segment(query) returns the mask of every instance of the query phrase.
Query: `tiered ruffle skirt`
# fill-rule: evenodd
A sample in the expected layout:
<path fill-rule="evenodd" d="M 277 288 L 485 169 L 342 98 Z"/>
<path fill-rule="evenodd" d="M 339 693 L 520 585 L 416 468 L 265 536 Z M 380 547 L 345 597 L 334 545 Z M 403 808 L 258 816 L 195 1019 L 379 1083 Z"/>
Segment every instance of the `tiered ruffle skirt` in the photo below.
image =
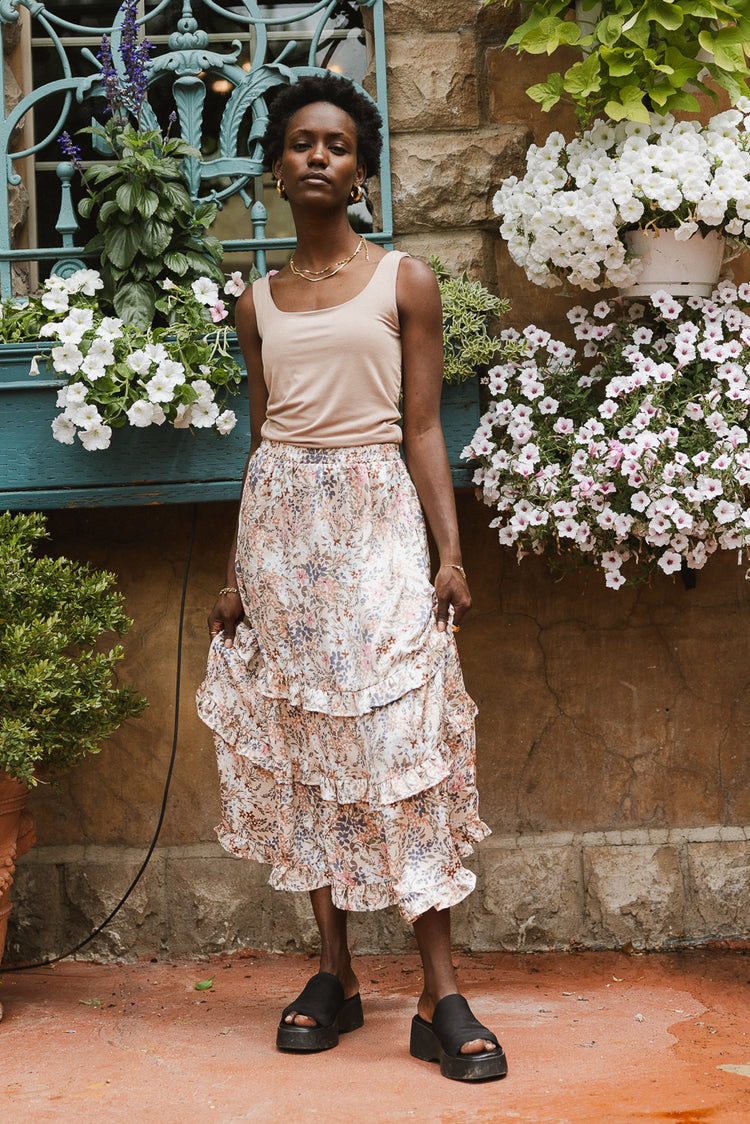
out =
<path fill-rule="evenodd" d="M 475 781 L 474 706 L 464 687 L 453 634 L 436 630 L 425 530 L 416 492 L 394 444 L 317 450 L 264 441 L 250 462 L 240 510 L 236 572 L 246 616 L 230 649 L 219 635 L 211 645 L 206 678 L 198 692 L 198 711 L 215 736 L 224 814 L 218 837 L 229 853 L 271 864 L 271 885 L 296 892 L 330 886 L 335 905 L 345 909 L 372 910 L 395 904 L 409 923 L 429 909 L 452 907 L 474 889 L 474 875 L 460 862 L 489 831 L 479 818 Z"/>

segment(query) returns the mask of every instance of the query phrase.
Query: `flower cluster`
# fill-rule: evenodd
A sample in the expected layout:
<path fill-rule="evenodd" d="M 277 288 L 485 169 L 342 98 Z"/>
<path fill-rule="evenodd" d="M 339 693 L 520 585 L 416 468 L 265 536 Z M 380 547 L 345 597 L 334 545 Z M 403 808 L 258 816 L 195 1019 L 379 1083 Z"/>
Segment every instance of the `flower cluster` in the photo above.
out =
<path fill-rule="evenodd" d="M 614 126 L 601 122 L 567 144 L 560 133 L 553 132 L 542 147 L 530 146 L 525 177 L 506 179 L 494 197 L 494 211 L 503 218 L 500 232 L 507 241 L 511 257 L 535 284 L 553 288 L 565 281 L 589 291 L 612 285 L 625 287 L 639 278 L 640 260 L 629 258 L 622 234 L 638 228 L 674 229 L 678 240 L 715 230 L 742 245 L 750 245 L 750 99 L 740 98 L 735 108 L 714 116 L 707 125 L 652 115 L 649 125 L 626 121 Z"/>
<path fill-rule="evenodd" d="M 113 58 L 110 38 L 104 34 L 97 57 L 101 68 L 101 82 L 105 93 L 106 103 L 104 114 L 126 119 L 128 111 L 139 118 L 147 95 L 153 46 L 147 39 L 139 40 L 138 25 L 137 0 L 125 0 L 122 6 L 123 18 L 121 28 L 120 53 L 126 76 L 126 80 L 118 73 Z"/>
<path fill-rule="evenodd" d="M 492 405 L 463 455 L 481 460 L 474 479 L 482 488 L 484 501 L 501 513 L 493 522 L 504 545 L 516 544 L 519 554 L 547 552 L 553 565 L 569 569 L 587 561 L 603 569 L 607 586 L 614 588 L 646 578 L 657 566 L 668 575 L 684 567 L 699 570 L 719 547 L 750 554 L 750 444 L 750 316 L 742 305 L 750 300 L 750 286 L 721 282 L 710 299 L 692 296 L 682 303 L 665 292 L 653 294 L 650 305 L 600 301 L 590 313 L 580 306 L 569 313 L 578 345 L 573 349 L 532 325 L 522 333 L 504 332 L 508 354 L 488 375 Z"/>
<path fill-rule="evenodd" d="M 0 307 L 4 339 L 18 340 L 38 338 L 55 341 L 48 354 L 48 365 L 67 380 L 56 398 L 61 411 L 52 423 L 53 435 L 60 443 L 73 444 L 77 435 L 86 450 L 107 449 L 114 429 L 127 424 L 140 428 L 169 422 L 176 428 L 212 428 L 220 434 L 228 434 L 237 423 L 234 411 L 222 408 L 224 398 L 238 389 L 242 371 L 227 347 L 234 334 L 227 322 L 230 299 L 240 295 L 245 286 L 240 274 L 235 272 L 225 283 L 223 296 L 214 280 L 201 277 L 185 288 L 165 280 L 159 306 L 169 323 L 169 327 L 140 329 L 98 309 L 97 294 L 103 283 L 98 271 L 82 268 L 67 278 L 53 276 L 45 282 L 44 292 L 21 305 L 12 302 Z M 31 374 L 39 373 L 39 356 L 32 363 Z"/>

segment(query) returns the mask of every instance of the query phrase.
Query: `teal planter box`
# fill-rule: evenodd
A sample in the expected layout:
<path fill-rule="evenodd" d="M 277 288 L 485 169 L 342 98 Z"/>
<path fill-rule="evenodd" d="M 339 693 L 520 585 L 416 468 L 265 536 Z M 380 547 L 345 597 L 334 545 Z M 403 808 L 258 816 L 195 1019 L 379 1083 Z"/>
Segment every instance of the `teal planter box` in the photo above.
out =
<path fill-rule="evenodd" d="M 239 494 L 250 441 L 247 384 L 243 379 L 241 393 L 229 397 L 226 404 L 237 414 L 238 422 L 231 434 L 222 437 L 211 430 L 176 430 L 168 424 L 140 429 L 129 426 L 114 430 L 109 450 L 87 452 L 77 439 L 74 445 L 63 445 L 53 439 L 51 424 L 57 414 L 56 393 L 66 380 L 44 372 L 44 363 L 40 361 L 40 375 L 29 376 L 30 359 L 42 349 L 36 345 L 0 345 L 0 510 L 88 507 L 236 499 Z"/>
<path fill-rule="evenodd" d="M 454 488 L 473 487 L 472 480 L 474 469 L 469 463 L 460 459 L 461 452 L 471 441 L 479 425 L 480 416 L 479 381 L 476 375 L 460 384 L 443 383 L 441 399 L 441 423 L 446 443 Z"/>
<path fill-rule="evenodd" d="M 57 414 L 56 392 L 67 380 L 45 373 L 42 361 L 40 375 L 29 375 L 32 357 L 44 348 L 33 344 L 0 344 L 0 511 L 129 505 L 238 499 L 250 442 L 247 384 L 244 377 L 240 394 L 229 397 L 226 404 L 237 414 L 237 426 L 227 437 L 208 430 L 176 430 L 168 424 L 140 429 L 128 426 L 114 430 L 110 449 L 87 452 L 77 439 L 73 446 L 55 442 L 50 425 Z M 472 472 L 459 459 L 461 450 L 472 438 L 479 419 L 478 389 L 474 378 L 469 384 L 443 386 L 441 419 L 448 446 L 454 487 L 470 486 Z"/>

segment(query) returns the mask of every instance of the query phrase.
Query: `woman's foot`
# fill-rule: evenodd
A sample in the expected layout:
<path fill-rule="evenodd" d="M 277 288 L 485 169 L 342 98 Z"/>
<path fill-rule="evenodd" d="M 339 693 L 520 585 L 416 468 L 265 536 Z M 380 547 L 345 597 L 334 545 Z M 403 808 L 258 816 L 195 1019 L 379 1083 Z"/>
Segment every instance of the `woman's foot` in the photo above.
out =
<path fill-rule="evenodd" d="M 426 1023 L 432 1024 L 436 1004 L 445 996 L 441 996 L 436 1000 L 432 999 L 424 990 L 418 1002 L 418 1015 Z M 476 1054 L 496 1049 L 496 1044 L 492 1039 L 478 1038 L 465 1042 L 459 1051 L 463 1054 Z"/>
<path fill-rule="evenodd" d="M 322 970 L 310 979 L 301 993 L 283 1012 L 277 1031 L 276 1045 L 279 1049 L 300 1052 L 312 1052 L 330 1049 L 338 1045 L 340 1034 L 355 1030 L 363 1025 L 362 1007 L 359 993 L 346 997 L 342 985 L 337 976 Z"/>
<path fill-rule="evenodd" d="M 321 958 L 321 973 L 328 973 L 335 976 L 339 981 L 343 989 L 344 1000 L 352 999 L 359 994 L 359 984 L 358 979 L 352 969 L 350 961 L 338 970 L 332 970 L 332 966 L 325 966 Z M 296 1011 L 287 1009 L 283 1017 L 285 1022 L 289 1024 L 304 1027 L 313 1027 L 317 1025 L 315 1020 L 306 1015 Z"/>
<path fill-rule="evenodd" d="M 503 1051 L 494 1035 L 474 1017 L 465 998 L 456 992 L 442 997 L 432 1008 L 432 1017 L 428 1020 L 421 1013 L 431 1005 L 424 995 L 420 998 L 420 1013 L 412 1020 L 410 1047 L 411 1055 L 421 1060 L 439 1062 L 441 1075 L 451 1079 L 465 1081 L 487 1080 L 503 1077 L 507 1072 L 507 1063 Z"/>

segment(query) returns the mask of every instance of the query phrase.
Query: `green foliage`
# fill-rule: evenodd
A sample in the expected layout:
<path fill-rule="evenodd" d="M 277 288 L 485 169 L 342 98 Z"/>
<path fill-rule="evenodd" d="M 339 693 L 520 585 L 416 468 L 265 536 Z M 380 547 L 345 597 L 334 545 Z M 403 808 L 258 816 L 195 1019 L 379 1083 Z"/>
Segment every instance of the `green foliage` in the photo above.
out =
<path fill-rule="evenodd" d="M 488 318 L 495 318 L 507 312 L 510 306 L 508 301 L 494 296 L 478 282 L 470 281 L 465 271 L 459 278 L 450 277 L 440 260 L 434 254 L 428 261 L 438 280 L 443 308 L 444 364 L 444 377 L 447 382 L 459 383 L 476 374 L 478 369 L 491 363 L 501 344 L 500 340 L 488 333 L 487 324 Z"/>
<path fill-rule="evenodd" d="M 132 623 L 123 610 L 123 596 L 114 590 L 115 575 L 63 558 L 37 557 L 33 549 L 47 535 L 45 518 L 41 513 L 13 514 L 0 514 L 0 769 L 32 786 L 37 783 L 36 769 L 49 771 L 52 778 L 76 764 L 87 754 L 99 752 L 101 742 L 127 719 L 141 713 L 147 701 L 130 688 L 113 686 L 112 669 L 123 653 L 121 646 L 100 650 L 97 643 L 104 632 L 124 633 Z"/>
<path fill-rule="evenodd" d="M 220 242 L 207 232 L 216 217 L 216 205 L 204 204 L 195 207 L 185 184 L 181 160 L 201 158 L 198 150 L 179 138 L 164 137 L 158 129 L 144 130 L 113 116 L 105 125 L 81 130 L 96 136 L 111 150 L 114 163 L 96 163 L 82 174 L 89 194 L 78 205 L 83 218 L 93 217 L 98 231 L 85 248 L 99 254 L 105 286 L 103 296 L 123 320 L 142 328 L 152 324 L 163 279 L 184 285 L 203 275 L 223 283 L 224 277 L 217 263 L 224 257 Z"/>
<path fill-rule="evenodd" d="M 549 74 L 547 81 L 530 87 L 526 92 L 547 111 L 562 100 L 573 104 L 583 127 L 602 114 L 614 120 L 649 121 L 649 110 L 662 114 L 699 109 L 698 100 L 685 86 L 710 94 L 716 103 L 716 92 L 700 76 L 707 70 L 714 84 L 728 93 L 733 104 L 748 94 L 746 54 L 750 53 L 750 0 L 604 0 L 584 0 L 577 21 L 568 0 L 537 0 L 524 6 L 526 17 L 509 38 L 506 45 L 533 54 L 552 53 L 564 45 L 579 50 L 583 58 L 564 73 Z M 709 53 L 706 62 L 700 55 L 701 51 Z"/>

